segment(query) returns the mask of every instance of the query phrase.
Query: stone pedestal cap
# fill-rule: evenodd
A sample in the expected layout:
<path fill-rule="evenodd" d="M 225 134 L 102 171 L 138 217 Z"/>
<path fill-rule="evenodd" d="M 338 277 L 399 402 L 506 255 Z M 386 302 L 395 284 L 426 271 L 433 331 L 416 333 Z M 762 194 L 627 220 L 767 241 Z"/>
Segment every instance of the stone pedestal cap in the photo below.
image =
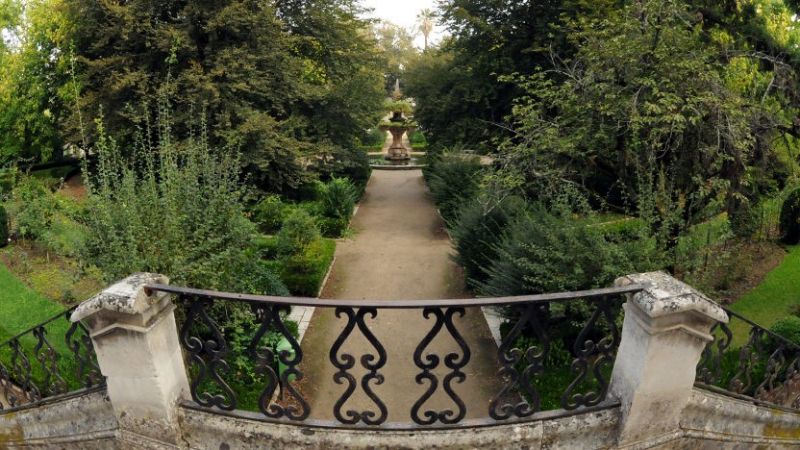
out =
<path fill-rule="evenodd" d="M 629 275 L 615 280 L 615 286 L 624 286 L 632 284 L 640 284 L 649 285 L 646 289 L 629 297 L 629 302 L 636 306 L 649 317 L 654 319 L 680 313 L 696 313 L 726 324 L 729 320 L 727 313 L 716 303 L 700 292 L 664 272 L 663 271 Z"/>
<path fill-rule="evenodd" d="M 80 305 L 73 312 L 70 318 L 71 322 L 77 322 L 102 311 L 133 315 L 142 314 L 158 303 L 162 296 L 151 296 L 146 294 L 144 287 L 150 284 L 168 284 L 168 278 L 162 275 L 149 273 L 137 273 L 116 283 Z"/>

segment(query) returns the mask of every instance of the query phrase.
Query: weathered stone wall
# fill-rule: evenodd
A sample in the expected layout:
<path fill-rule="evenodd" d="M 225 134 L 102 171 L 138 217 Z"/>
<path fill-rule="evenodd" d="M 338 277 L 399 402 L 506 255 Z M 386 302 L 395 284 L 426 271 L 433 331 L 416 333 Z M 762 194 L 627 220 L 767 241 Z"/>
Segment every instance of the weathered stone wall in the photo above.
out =
<path fill-rule="evenodd" d="M 762 406 L 695 388 L 681 418 L 681 430 L 671 436 L 660 436 L 622 447 L 616 446 L 621 414 L 618 406 L 566 417 L 546 419 L 526 424 L 487 426 L 468 429 L 404 431 L 361 429 L 333 429 L 319 427 L 271 424 L 258 420 L 258 415 L 235 417 L 179 407 L 179 421 L 182 437 L 178 447 L 121 435 L 109 400 L 105 392 L 94 392 L 52 402 L 36 407 L 0 415 L 0 448 L 84 449 L 171 448 L 198 449 L 326 449 L 359 450 L 366 449 L 441 450 L 482 448 L 501 449 L 600 449 L 615 448 L 634 449 L 683 450 L 800 449 L 800 414 Z"/>
<path fill-rule="evenodd" d="M 774 408 L 758 406 L 750 402 L 698 389 L 695 389 L 681 418 L 681 424 L 685 437 L 681 440 L 682 446 L 669 448 L 704 449 L 753 449 L 758 448 L 781 449 L 800 449 L 800 414 Z"/>
<path fill-rule="evenodd" d="M 0 448 L 7 449 L 21 448 L 92 449 L 117 449 L 116 440 L 117 422 L 110 402 L 104 390 L 84 394 L 50 402 L 36 407 L 3 413 L 0 417 Z"/>
<path fill-rule="evenodd" d="M 619 407 L 614 407 L 599 411 L 517 425 L 498 425 L 464 429 L 401 431 L 364 429 L 360 430 L 335 429 L 288 425 L 277 425 L 244 418 L 218 415 L 181 407 L 180 420 L 184 441 L 192 449 L 260 449 L 269 450 L 298 449 L 321 450 L 325 449 L 350 450 L 412 450 L 500 449 L 598 449 L 613 448 L 619 421 Z"/>

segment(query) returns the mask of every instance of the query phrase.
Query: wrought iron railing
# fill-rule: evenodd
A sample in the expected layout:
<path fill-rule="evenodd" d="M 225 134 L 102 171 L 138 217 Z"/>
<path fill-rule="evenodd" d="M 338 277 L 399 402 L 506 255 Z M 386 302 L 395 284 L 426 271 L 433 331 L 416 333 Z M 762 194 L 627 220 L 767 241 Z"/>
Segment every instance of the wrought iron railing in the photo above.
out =
<path fill-rule="evenodd" d="M 45 400 L 103 386 L 106 381 L 99 371 L 93 346 L 87 330 L 80 322 L 70 323 L 70 316 L 75 306 L 13 337 L 0 345 L 0 414 L 17 409 L 36 405 Z"/>
<path fill-rule="evenodd" d="M 347 426 L 400 428 L 469 426 L 536 419 L 540 412 L 550 411 L 546 415 L 572 414 L 578 410 L 602 408 L 615 402 L 606 398 L 611 370 L 619 343 L 624 296 L 641 291 L 645 286 L 635 285 L 579 292 L 502 298 L 414 301 L 354 301 L 256 296 L 155 285 L 146 289 L 176 295 L 179 308 L 180 340 L 188 365 L 192 401 L 186 406 L 228 414 L 242 414 L 268 421 L 338 427 Z M 298 385 L 304 376 L 304 350 L 290 329 L 286 316 L 292 305 L 333 309 L 342 329 L 327 352 L 335 383 L 343 390 L 330 411 L 312 411 L 312 402 Z M 491 307 L 511 309 L 511 327 L 490 358 L 496 359 L 496 391 L 488 404 L 466 404 L 458 388 L 472 373 L 468 368 L 474 353 L 456 319 L 464 316 L 468 308 Z M 416 376 L 410 378 L 404 395 L 414 395 L 413 407 L 403 412 L 411 421 L 386 422 L 393 405 L 386 403 L 378 386 L 393 375 L 385 370 L 393 345 L 376 337 L 374 321 L 382 310 L 419 311 L 418 321 L 407 326 L 427 330 L 411 354 L 401 356 L 416 368 Z M 222 321 L 246 314 L 255 325 L 243 339 L 241 329 L 232 332 Z M 456 345 L 439 355 L 430 344 L 441 334 Z M 366 351 L 347 353 L 342 349 L 356 336 L 368 344 Z M 370 406 L 355 408 L 350 401 L 358 387 Z M 286 346 L 280 350 L 264 341 L 269 332 L 285 340 Z M 435 394 L 449 400 L 451 408 L 437 408 L 428 402 Z M 478 413 L 481 418 L 465 420 L 467 412 Z M 424 391 L 418 396 L 412 392 L 422 384 Z"/>
<path fill-rule="evenodd" d="M 783 337 L 724 307 L 731 321 L 727 324 L 717 323 L 711 330 L 714 340 L 707 345 L 698 366 L 696 384 L 700 387 L 738 398 L 800 411 L 800 346 L 794 344 Z"/>

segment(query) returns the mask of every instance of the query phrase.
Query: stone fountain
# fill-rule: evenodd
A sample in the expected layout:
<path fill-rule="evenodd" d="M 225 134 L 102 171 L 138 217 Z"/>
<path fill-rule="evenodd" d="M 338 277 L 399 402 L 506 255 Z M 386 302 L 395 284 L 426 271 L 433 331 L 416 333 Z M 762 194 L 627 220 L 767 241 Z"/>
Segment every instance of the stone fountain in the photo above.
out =
<path fill-rule="evenodd" d="M 392 138 L 392 142 L 385 157 L 387 160 L 398 161 L 410 160 L 410 149 L 404 145 L 403 138 L 406 134 L 416 129 L 416 124 L 406 116 L 412 112 L 412 106 L 410 102 L 406 100 L 401 100 L 402 95 L 400 91 L 398 79 L 395 89 L 394 99 L 387 102 L 386 107 L 387 111 L 391 113 L 391 117 L 380 125 L 380 130 L 390 132 Z"/>

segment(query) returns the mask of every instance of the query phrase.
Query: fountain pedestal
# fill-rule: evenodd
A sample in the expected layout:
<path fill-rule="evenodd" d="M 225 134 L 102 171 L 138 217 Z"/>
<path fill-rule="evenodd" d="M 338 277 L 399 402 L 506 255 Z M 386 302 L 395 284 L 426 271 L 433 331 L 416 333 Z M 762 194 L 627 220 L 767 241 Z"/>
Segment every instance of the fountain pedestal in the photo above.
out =
<path fill-rule="evenodd" d="M 382 127 L 382 129 L 391 133 L 392 137 L 392 143 L 388 149 L 388 154 L 384 157 L 389 160 L 406 160 L 410 159 L 410 149 L 403 144 L 403 136 L 408 132 L 413 131 L 414 127 L 411 127 L 403 125 L 398 125 L 396 126 L 390 126 Z"/>

